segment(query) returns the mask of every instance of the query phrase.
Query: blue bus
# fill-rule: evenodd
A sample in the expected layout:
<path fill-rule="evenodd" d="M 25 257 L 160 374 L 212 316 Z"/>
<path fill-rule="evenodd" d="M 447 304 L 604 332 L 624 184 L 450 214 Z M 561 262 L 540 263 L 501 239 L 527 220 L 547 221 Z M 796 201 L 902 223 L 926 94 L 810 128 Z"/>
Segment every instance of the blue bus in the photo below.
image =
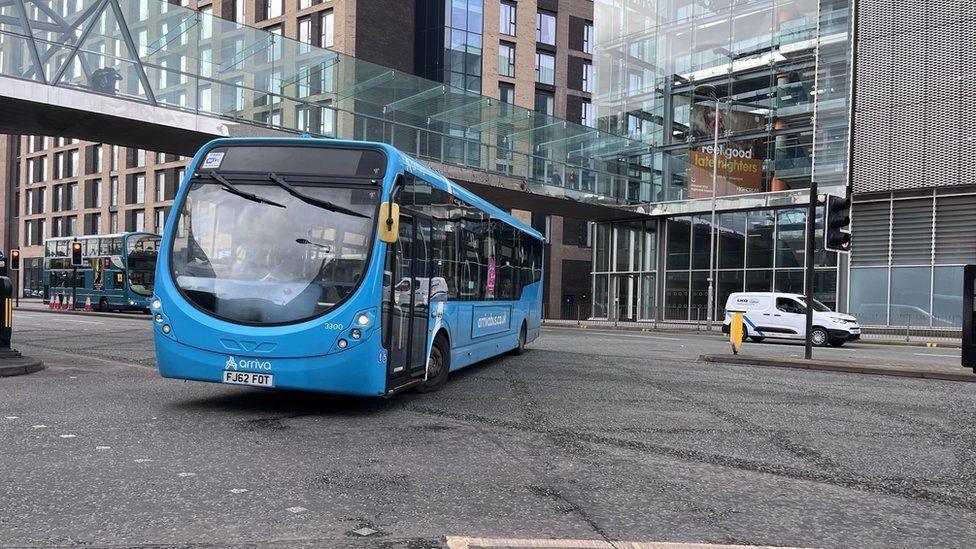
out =
<path fill-rule="evenodd" d="M 390 395 L 406 389 L 433 391 L 444 385 L 449 372 L 505 352 L 521 353 L 541 333 L 543 235 L 391 146 L 377 143 L 302 138 L 218 139 L 204 146 L 195 156 L 178 193 L 161 242 L 152 307 L 156 356 L 161 376 L 178 379 L 371 396 Z"/>
<path fill-rule="evenodd" d="M 115 310 L 129 310 L 149 312 L 161 235 L 142 232 L 130 232 L 117 234 L 50 238 L 44 241 L 43 278 L 46 298 L 63 304 L 67 300 L 76 284 L 74 308 L 83 308 L 88 300 L 93 309 L 104 311 Z M 72 269 L 70 247 L 73 240 L 82 243 L 83 266 Z"/>

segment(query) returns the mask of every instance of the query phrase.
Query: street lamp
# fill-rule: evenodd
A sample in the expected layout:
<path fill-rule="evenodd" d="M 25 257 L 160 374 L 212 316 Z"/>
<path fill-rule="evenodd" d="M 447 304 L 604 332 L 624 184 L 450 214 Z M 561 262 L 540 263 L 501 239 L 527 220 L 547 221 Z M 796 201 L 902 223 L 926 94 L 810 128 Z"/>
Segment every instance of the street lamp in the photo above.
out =
<path fill-rule="evenodd" d="M 707 298 L 707 327 L 710 332 L 713 326 L 712 313 L 715 307 L 715 290 L 716 236 L 716 210 L 719 131 L 721 111 L 720 102 L 716 88 L 710 85 L 703 85 L 695 88 L 694 96 L 703 96 L 712 98 L 715 106 L 713 140 L 713 166 L 711 196 L 710 244 Z"/>

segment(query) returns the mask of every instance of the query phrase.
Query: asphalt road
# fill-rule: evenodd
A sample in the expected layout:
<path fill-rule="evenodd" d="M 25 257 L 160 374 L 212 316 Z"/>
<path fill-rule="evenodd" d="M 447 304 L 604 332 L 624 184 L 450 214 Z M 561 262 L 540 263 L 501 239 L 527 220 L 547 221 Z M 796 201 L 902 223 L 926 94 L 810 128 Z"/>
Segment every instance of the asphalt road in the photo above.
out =
<path fill-rule="evenodd" d="M 976 547 L 976 384 L 696 363 L 681 358 L 707 351 L 706 338 L 548 329 L 526 356 L 497 358 L 455 375 L 440 393 L 367 400 L 163 380 L 154 372 L 147 322 L 18 312 L 14 345 L 47 361 L 46 371 L 0 381 L 0 546 L 116 546 L 441 547 L 445 535 L 517 538 L 621 539 L 832 547 Z M 363 526 L 378 532 L 364 538 L 352 532 Z M 908 353 L 912 348 L 885 348 L 884 352 Z"/>

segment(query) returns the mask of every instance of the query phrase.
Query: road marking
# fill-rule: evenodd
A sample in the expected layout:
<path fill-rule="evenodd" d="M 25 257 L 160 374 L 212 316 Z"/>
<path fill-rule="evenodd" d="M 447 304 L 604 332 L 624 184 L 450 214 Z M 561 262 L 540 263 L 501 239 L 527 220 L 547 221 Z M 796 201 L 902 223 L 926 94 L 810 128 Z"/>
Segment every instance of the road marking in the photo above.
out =
<path fill-rule="evenodd" d="M 101 451 L 110 449 L 110 446 L 96 446 L 95 449 Z"/>
<path fill-rule="evenodd" d="M 942 357 L 961 358 L 960 355 L 956 354 L 947 354 L 925 353 L 913 353 L 914 355 L 919 356 L 927 356 Z"/>
<path fill-rule="evenodd" d="M 588 330 L 588 333 L 593 334 L 611 335 L 615 337 L 626 337 L 642 339 L 657 339 L 675 341 L 681 341 L 685 340 L 681 338 L 652 335 L 647 335 L 627 334 L 607 331 L 593 330 Z M 563 331 L 569 332 L 574 331 L 571 329 L 566 329 Z"/>
<path fill-rule="evenodd" d="M 196 476 L 196 473 L 192 472 L 181 472 L 177 475 L 180 477 L 187 477 Z"/>
<path fill-rule="evenodd" d="M 299 506 L 295 506 L 285 509 L 288 511 L 294 514 L 296 514 L 304 512 L 308 510 L 309 509 Z"/>
<path fill-rule="evenodd" d="M 89 324 L 106 324 L 103 322 L 95 321 L 78 319 L 72 318 L 65 318 L 63 319 L 59 319 L 59 322 L 71 322 Z M 41 320 L 38 316 L 32 319 L 35 320 Z M 47 314 L 45 313 L 35 313 L 38 314 Z M 48 322 L 44 324 L 49 326 Z"/>
<path fill-rule="evenodd" d="M 234 488 L 236 489 L 231 489 L 228 491 L 235 494 L 239 494 L 243 493 L 248 492 L 248 489 L 238 488 Z"/>
<path fill-rule="evenodd" d="M 61 433 L 60 438 L 76 438 L 76 435 L 72 434 L 62 434 Z"/>
<path fill-rule="evenodd" d="M 32 425 L 32 428 L 36 429 L 47 428 L 47 425 Z"/>
<path fill-rule="evenodd" d="M 770 546 L 736 545 L 730 545 L 699 543 L 651 542 L 611 542 L 599 540 L 524 539 L 506 539 L 472 538 L 453 536 L 447 536 L 446 540 L 449 549 L 480 549 L 517 547 L 527 549 L 618 549 L 625 547 L 633 549 L 726 549 L 765 548 Z"/>

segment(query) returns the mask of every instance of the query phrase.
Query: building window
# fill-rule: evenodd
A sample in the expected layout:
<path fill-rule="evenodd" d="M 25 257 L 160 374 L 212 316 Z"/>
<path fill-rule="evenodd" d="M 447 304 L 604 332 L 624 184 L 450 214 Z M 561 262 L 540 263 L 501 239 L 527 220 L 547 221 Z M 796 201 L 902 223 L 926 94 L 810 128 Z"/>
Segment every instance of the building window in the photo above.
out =
<path fill-rule="evenodd" d="M 324 48 L 330 48 L 334 46 L 334 13 L 332 9 L 328 9 L 320 15 L 320 46 Z"/>
<path fill-rule="evenodd" d="M 66 186 L 66 201 L 67 201 L 65 210 L 72 210 L 77 209 L 77 205 L 78 183 L 71 183 Z"/>
<path fill-rule="evenodd" d="M 54 179 L 61 179 L 67 177 L 66 173 L 65 154 L 64 152 L 59 152 L 54 154 L 54 162 L 55 174 Z"/>
<path fill-rule="evenodd" d="M 537 42 L 549 45 L 556 45 L 556 15 L 552 13 L 544 11 L 539 11 L 537 15 L 536 38 Z"/>
<path fill-rule="evenodd" d="M 586 53 L 593 54 L 594 38 L 594 27 L 592 22 L 586 22 L 583 27 L 583 42 L 582 51 Z"/>
<path fill-rule="evenodd" d="M 265 19 L 270 19 L 278 17 L 282 15 L 283 11 L 283 0 L 265 0 Z"/>
<path fill-rule="evenodd" d="M 589 93 L 593 93 L 593 86 L 594 82 L 593 67 L 592 63 L 588 61 L 584 61 L 582 65 L 582 91 Z"/>
<path fill-rule="evenodd" d="M 516 36 L 516 6 L 514 3 L 506 2 L 500 2 L 499 32 L 502 34 L 512 36 Z"/>
<path fill-rule="evenodd" d="M 510 77 L 515 77 L 515 45 L 507 42 L 499 42 L 499 75 Z"/>
<path fill-rule="evenodd" d="M 515 86 L 509 83 L 501 82 L 499 85 L 499 98 L 501 102 L 510 104 L 514 104 L 515 100 Z"/>
<path fill-rule="evenodd" d="M 307 46 L 313 45 L 312 38 L 312 26 L 311 28 L 312 19 L 311 15 L 298 19 L 298 40 L 303 44 L 300 48 L 302 53 L 306 53 L 311 50 Z"/>
<path fill-rule="evenodd" d="M 132 178 L 132 194 L 128 202 L 130 204 L 141 204 L 145 203 L 146 178 L 145 174 L 135 174 Z"/>
<path fill-rule="evenodd" d="M 233 9 L 233 21 L 240 24 L 246 24 L 246 15 L 245 8 L 246 4 L 245 0 L 234 0 Z"/>
<path fill-rule="evenodd" d="M 539 83 L 551 85 L 555 85 L 555 58 L 553 54 L 542 52 L 536 52 L 536 82 Z"/>
<path fill-rule="evenodd" d="M 161 234 L 163 232 L 165 225 L 165 208 L 156 208 L 154 211 L 154 231 Z"/>
<path fill-rule="evenodd" d="M 140 209 L 132 211 L 132 217 L 131 230 L 139 232 L 145 231 L 145 211 Z"/>
<path fill-rule="evenodd" d="M 111 212 L 109 219 L 109 233 L 119 233 L 118 212 Z"/>
<path fill-rule="evenodd" d="M 56 185 L 52 187 L 52 211 L 57 212 L 63 210 L 63 202 L 64 196 L 63 185 Z"/>
<path fill-rule="evenodd" d="M 99 234 L 100 228 L 100 223 L 101 215 L 102 214 L 98 213 L 85 214 L 84 228 L 84 232 L 88 235 L 92 235 Z"/>
<path fill-rule="evenodd" d="M 535 99 L 535 110 L 539 112 L 550 116 L 554 116 L 554 97 L 552 93 L 544 90 L 536 90 Z"/>
<path fill-rule="evenodd" d="M 76 149 L 69 152 L 66 160 L 68 163 L 66 170 L 70 177 L 78 177 L 79 152 L 80 151 Z"/>
<path fill-rule="evenodd" d="M 110 171 L 117 171 L 119 166 L 119 148 L 116 144 L 111 147 L 110 164 Z"/>
<path fill-rule="evenodd" d="M 320 3 L 323 0 L 299 0 L 299 9 L 301 10 L 309 8 Z"/>
<path fill-rule="evenodd" d="M 581 117 L 580 124 L 584 126 L 595 127 L 595 121 L 593 113 L 593 106 L 592 102 L 588 100 L 581 101 Z"/>
<path fill-rule="evenodd" d="M 154 197 L 156 202 L 161 202 L 165 200 L 165 172 L 156 172 L 155 175 Z"/>
<path fill-rule="evenodd" d="M 119 183 L 118 176 L 112 176 L 110 179 L 110 207 L 117 207 L 119 198 Z"/>

